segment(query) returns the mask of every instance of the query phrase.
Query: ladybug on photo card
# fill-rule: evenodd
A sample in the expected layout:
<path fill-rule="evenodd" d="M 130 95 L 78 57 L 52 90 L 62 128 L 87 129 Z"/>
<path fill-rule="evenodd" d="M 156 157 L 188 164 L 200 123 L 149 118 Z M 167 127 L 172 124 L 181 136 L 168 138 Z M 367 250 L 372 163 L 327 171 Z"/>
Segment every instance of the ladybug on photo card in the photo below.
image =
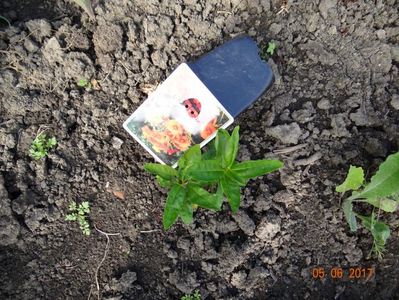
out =
<path fill-rule="evenodd" d="M 199 100 L 195 98 L 190 98 L 185 100 L 180 104 L 184 105 L 189 116 L 193 118 L 197 118 L 201 111 L 201 104 Z"/>

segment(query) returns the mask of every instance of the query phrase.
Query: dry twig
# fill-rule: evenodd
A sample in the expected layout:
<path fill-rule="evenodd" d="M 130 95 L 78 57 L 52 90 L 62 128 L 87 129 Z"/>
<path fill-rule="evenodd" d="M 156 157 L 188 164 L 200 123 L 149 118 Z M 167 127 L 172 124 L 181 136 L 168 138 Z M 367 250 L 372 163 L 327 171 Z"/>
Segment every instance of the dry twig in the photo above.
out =
<path fill-rule="evenodd" d="M 110 239 L 109 236 L 113 236 L 120 235 L 120 233 L 108 233 L 101 230 L 96 227 L 96 225 L 94 225 L 94 227 L 98 232 L 106 237 L 107 241 L 103 256 L 101 260 L 96 269 L 95 274 L 95 280 L 97 291 L 97 296 L 98 300 L 100 299 L 100 288 L 98 280 L 98 276 L 99 270 L 105 260 L 109 250 Z M 88 300 L 90 299 L 91 293 L 91 289 L 88 298 Z"/>

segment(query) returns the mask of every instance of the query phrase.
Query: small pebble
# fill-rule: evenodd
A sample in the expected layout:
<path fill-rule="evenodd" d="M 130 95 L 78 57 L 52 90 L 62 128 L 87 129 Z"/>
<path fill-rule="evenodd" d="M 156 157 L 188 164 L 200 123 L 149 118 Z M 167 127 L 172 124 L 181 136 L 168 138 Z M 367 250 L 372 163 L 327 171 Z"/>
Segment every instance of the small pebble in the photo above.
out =
<path fill-rule="evenodd" d="M 399 110 L 399 95 L 393 95 L 391 102 L 390 100 L 390 104 L 395 110 Z"/>
<path fill-rule="evenodd" d="M 329 110 L 327 109 L 331 108 L 331 105 L 328 99 L 323 99 L 321 100 L 317 103 L 317 107 L 320 109 L 325 110 Z"/>
<path fill-rule="evenodd" d="M 118 150 L 121 149 L 122 146 L 124 142 L 122 141 L 124 140 L 122 140 L 117 137 L 113 137 L 112 140 L 112 146 L 113 148 Z"/>

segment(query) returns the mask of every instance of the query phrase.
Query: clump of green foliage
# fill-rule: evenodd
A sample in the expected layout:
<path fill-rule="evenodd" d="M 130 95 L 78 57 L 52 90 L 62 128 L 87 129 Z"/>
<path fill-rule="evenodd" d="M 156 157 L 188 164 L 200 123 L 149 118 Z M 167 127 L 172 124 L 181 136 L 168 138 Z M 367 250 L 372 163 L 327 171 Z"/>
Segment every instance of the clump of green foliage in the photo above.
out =
<path fill-rule="evenodd" d="M 66 219 L 68 221 L 77 221 L 81 230 L 83 234 L 88 236 L 91 232 L 89 223 L 87 219 L 88 215 L 90 212 L 90 205 L 88 201 L 81 202 L 78 206 L 76 202 L 72 201 L 69 206 L 68 209 L 69 213 L 67 214 Z"/>
<path fill-rule="evenodd" d="M 94 12 L 92 8 L 91 1 L 89 0 L 73 0 L 76 4 L 80 6 L 90 17 L 90 18 L 94 19 L 95 17 Z"/>
<path fill-rule="evenodd" d="M 33 141 L 31 145 L 29 153 L 32 158 L 36 160 L 38 160 L 48 155 L 48 153 L 51 149 L 57 145 L 57 141 L 54 137 L 50 138 L 48 138 L 46 134 L 42 133 L 40 133 Z"/>
<path fill-rule="evenodd" d="M 249 179 L 269 173 L 279 169 L 283 166 L 283 162 L 276 160 L 253 160 L 242 162 L 235 161 L 237 155 L 239 143 L 239 127 L 237 126 L 233 131 L 231 135 L 224 129 L 219 129 L 214 142 L 210 144 L 210 149 L 202 155 L 200 145 L 195 145 L 185 152 L 178 162 L 178 169 L 176 170 L 169 166 L 152 163 L 145 164 L 145 169 L 149 172 L 155 175 L 160 185 L 165 188 L 169 189 L 163 216 L 163 225 L 166 230 L 180 217 L 184 223 L 191 223 L 193 220 L 193 208 L 200 207 L 217 211 L 221 210 L 224 195 L 226 197 L 233 212 L 237 211 L 240 205 L 240 189 L 246 185 Z"/>
<path fill-rule="evenodd" d="M 260 48 L 259 53 L 260 57 L 264 60 L 266 61 L 274 55 L 277 47 L 277 44 L 273 41 L 271 41 L 266 44 L 267 43 L 261 43 L 259 47 Z"/>
<path fill-rule="evenodd" d="M 379 220 L 381 211 L 391 213 L 397 210 L 399 199 L 399 152 L 386 157 L 388 158 L 380 165 L 378 170 L 375 175 L 371 178 L 370 182 L 365 181 L 363 168 L 359 167 L 351 166 L 344 182 L 340 185 L 336 187 L 336 191 L 343 193 L 348 191 L 352 191 L 352 195 L 343 201 L 343 208 L 346 219 L 352 232 L 357 230 L 357 218 L 361 220 L 363 226 L 370 231 L 373 237 L 373 245 L 370 254 L 376 254 L 379 259 L 382 258 L 386 242 L 390 235 L 390 229 L 388 225 Z M 371 215 L 367 216 L 361 215 L 353 211 L 353 202 L 364 202 L 374 206 Z"/>
<path fill-rule="evenodd" d="M 181 297 L 181 300 L 201 300 L 201 295 L 197 289 L 194 293 L 195 294 L 189 295 L 185 295 Z"/>
<path fill-rule="evenodd" d="M 82 88 L 89 89 L 93 88 L 92 87 L 92 85 L 90 81 L 86 79 L 80 79 L 77 83 L 78 86 Z"/>

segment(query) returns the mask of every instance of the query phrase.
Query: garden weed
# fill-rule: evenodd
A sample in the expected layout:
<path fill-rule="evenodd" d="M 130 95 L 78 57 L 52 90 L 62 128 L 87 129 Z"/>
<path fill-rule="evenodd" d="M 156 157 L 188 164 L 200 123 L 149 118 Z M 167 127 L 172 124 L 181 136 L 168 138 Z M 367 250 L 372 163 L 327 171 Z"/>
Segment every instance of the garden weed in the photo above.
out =
<path fill-rule="evenodd" d="M 380 260 L 384 252 L 386 242 L 390 235 L 390 227 L 384 223 L 379 221 L 380 212 L 385 212 L 392 213 L 396 211 L 399 203 L 399 152 L 391 155 L 380 165 L 378 170 L 368 183 L 365 180 L 362 167 L 350 166 L 346 179 L 342 184 L 336 187 L 336 191 L 343 193 L 348 191 L 352 191 L 351 196 L 344 200 L 342 205 L 345 217 L 352 232 L 357 230 L 357 218 L 361 220 L 364 227 L 370 231 L 373 237 L 373 245 L 370 253 L 375 253 Z M 353 211 L 353 203 L 362 202 L 372 205 L 374 208 L 370 216 L 363 216 Z M 375 210 L 379 211 L 376 216 Z"/>
<path fill-rule="evenodd" d="M 90 212 L 90 205 L 88 201 L 81 202 L 78 206 L 76 202 L 72 201 L 69 206 L 68 209 L 69 213 L 67 215 L 65 220 L 70 221 L 77 221 L 81 230 L 83 234 L 88 236 L 91 232 L 89 223 L 87 219 L 88 215 Z"/>
<path fill-rule="evenodd" d="M 266 44 L 267 43 L 261 43 L 259 46 L 260 50 L 259 51 L 259 56 L 260 56 L 262 60 L 266 61 L 270 58 L 274 56 L 277 46 L 277 44 L 273 41 L 271 41 Z"/>
<path fill-rule="evenodd" d="M 77 83 L 78 86 L 82 88 L 89 89 L 93 88 L 92 87 L 92 85 L 90 81 L 86 79 L 80 79 Z"/>
<path fill-rule="evenodd" d="M 198 290 L 196 290 L 193 295 L 186 295 L 182 296 L 180 300 L 201 300 L 201 295 Z"/>
<path fill-rule="evenodd" d="M 48 155 L 49 150 L 50 150 L 57 145 L 57 141 L 54 137 L 50 138 L 48 138 L 46 134 L 42 133 L 40 133 L 33 141 L 31 145 L 29 153 L 32 158 L 36 160 L 38 160 Z"/>

